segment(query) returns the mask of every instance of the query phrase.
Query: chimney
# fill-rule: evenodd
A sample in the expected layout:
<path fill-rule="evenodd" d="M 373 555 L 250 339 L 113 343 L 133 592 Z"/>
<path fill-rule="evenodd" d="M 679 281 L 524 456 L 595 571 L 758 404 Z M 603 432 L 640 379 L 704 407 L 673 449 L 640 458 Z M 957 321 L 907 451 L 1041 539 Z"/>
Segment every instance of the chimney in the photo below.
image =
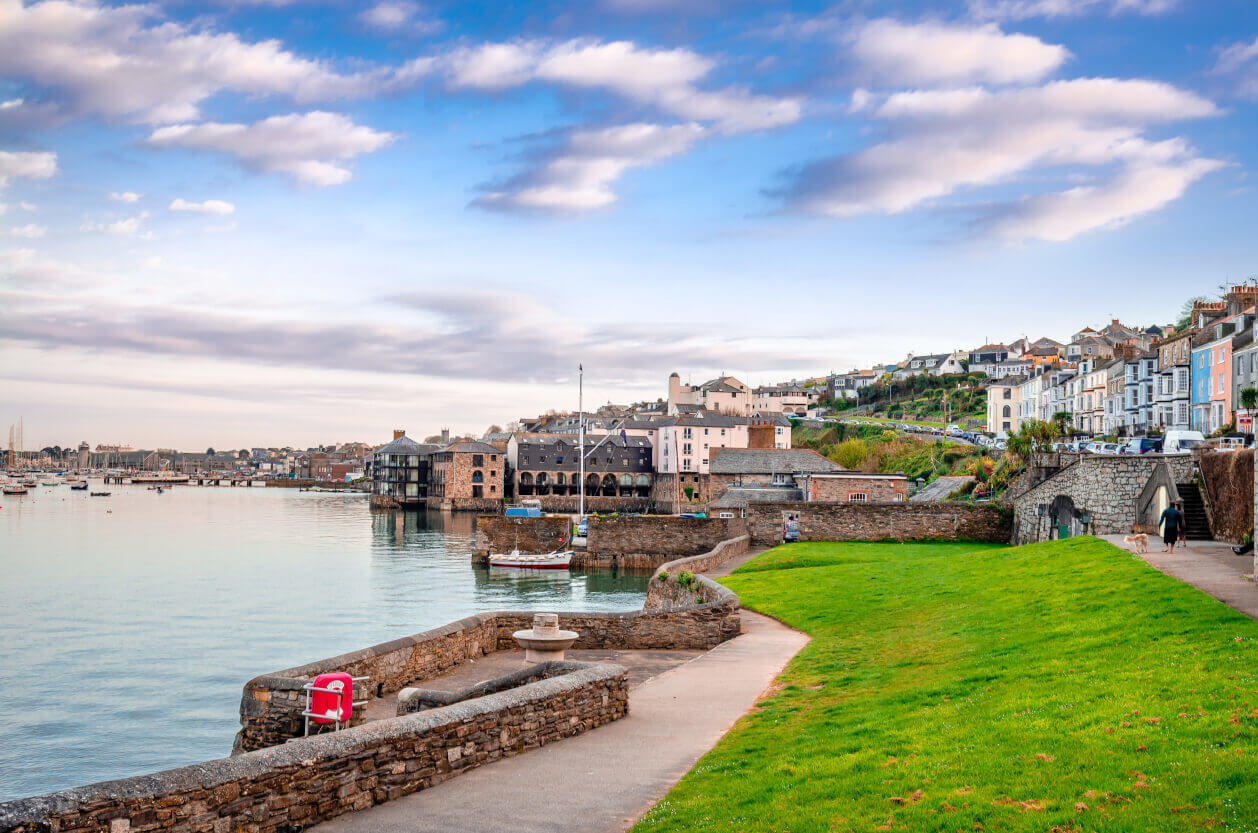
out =
<path fill-rule="evenodd" d="M 448 428 L 443 428 L 441 431 L 441 435 L 442 443 L 447 445 L 450 441 L 450 432 Z"/>
<path fill-rule="evenodd" d="M 400 438 L 405 435 L 405 429 L 396 429 L 396 427 L 393 431 L 393 439 L 396 440 Z"/>

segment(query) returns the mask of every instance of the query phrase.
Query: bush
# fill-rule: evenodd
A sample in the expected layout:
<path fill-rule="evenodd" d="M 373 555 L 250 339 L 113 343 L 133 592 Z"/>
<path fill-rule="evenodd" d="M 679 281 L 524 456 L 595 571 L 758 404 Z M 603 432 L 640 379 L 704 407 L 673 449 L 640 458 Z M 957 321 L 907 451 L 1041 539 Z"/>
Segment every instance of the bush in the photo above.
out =
<path fill-rule="evenodd" d="M 868 456 L 868 449 L 863 441 L 855 439 L 850 439 L 838 444 L 834 449 L 834 461 L 845 468 L 850 469 L 857 469 L 864 463 Z"/>

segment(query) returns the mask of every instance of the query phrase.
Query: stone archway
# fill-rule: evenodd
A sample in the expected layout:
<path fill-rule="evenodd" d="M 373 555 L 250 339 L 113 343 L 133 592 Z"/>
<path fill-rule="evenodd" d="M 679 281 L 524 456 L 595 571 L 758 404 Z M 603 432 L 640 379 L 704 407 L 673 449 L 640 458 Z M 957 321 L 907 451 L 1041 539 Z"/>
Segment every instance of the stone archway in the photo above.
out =
<path fill-rule="evenodd" d="M 1066 538 L 1080 535 L 1082 525 L 1079 520 L 1079 514 L 1072 499 L 1068 496 L 1058 494 L 1050 505 L 1048 514 L 1050 519 L 1050 538 Z"/>

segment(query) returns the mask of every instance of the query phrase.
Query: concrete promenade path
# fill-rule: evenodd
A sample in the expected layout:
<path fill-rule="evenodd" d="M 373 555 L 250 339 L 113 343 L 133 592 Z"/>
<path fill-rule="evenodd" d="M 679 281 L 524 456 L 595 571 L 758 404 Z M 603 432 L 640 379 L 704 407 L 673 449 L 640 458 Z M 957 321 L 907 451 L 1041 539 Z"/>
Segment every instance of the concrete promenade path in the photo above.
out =
<path fill-rule="evenodd" d="M 791 658 L 807 643 L 808 637 L 766 617 L 743 610 L 741 635 L 689 661 L 631 688 L 629 716 L 589 732 L 474 769 L 407 797 L 336 818 L 317 826 L 318 833 L 480 833 L 499 830 L 515 833 L 603 833 L 628 829 L 686 773 L 762 695 Z M 759 550 L 734 560 L 708 575 L 722 576 L 755 555 Z"/>
<path fill-rule="evenodd" d="M 1193 541 L 1187 548 L 1177 547 L 1174 554 L 1161 552 L 1162 543 L 1159 537 L 1150 535 L 1148 552 L 1141 557 L 1156 569 L 1195 587 L 1242 613 L 1258 620 L 1258 584 L 1253 580 L 1254 560 L 1252 553 L 1242 556 L 1235 555 L 1228 544 L 1210 541 Z M 1102 537 L 1121 548 L 1130 550 L 1130 545 L 1125 544 L 1121 535 Z"/>

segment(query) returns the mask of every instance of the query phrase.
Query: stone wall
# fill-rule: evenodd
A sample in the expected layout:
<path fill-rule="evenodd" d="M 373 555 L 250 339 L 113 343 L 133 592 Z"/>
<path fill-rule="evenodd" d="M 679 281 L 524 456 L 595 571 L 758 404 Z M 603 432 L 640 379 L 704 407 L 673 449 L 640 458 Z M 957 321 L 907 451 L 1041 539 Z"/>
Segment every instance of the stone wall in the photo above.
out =
<path fill-rule="evenodd" d="M 303 685 L 319 674 L 338 671 L 369 678 L 367 695 L 377 697 L 396 692 L 416 681 L 438 676 L 467 661 L 497 650 L 498 633 L 493 614 L 465 618 L 438 628 L 338 656 L 254 678 L 245 684 L 240 710 L 242 727 L 233 746 L 236 751 L 249 751 L 281 743 L 301 735 L 304 726 L 300 714 L 304 701 Z"/>
<path fill-rule="evenodd" d="M 300 830 L 350 811 L 359 810 L 421 790 L 466 770 L 595 728 L 628 714 L 627 672 L 622 666 L 599 664 L 502 692 L 448 706 L 371 723 L 360 728 L 295 740 L 286 744 L 160 773 L 87 786 L 0 804 L 0 833 L 42 833 L 71 830 L 95 833 L 119 833 L 130 830 L 281 833 Z"/>
<path fill-rule="evenodd" d="M 960 503 L 924 502 L 920 503 L 839 503 L 835 504 L 791 503 L 749 504 L 747 520 L 752 544 L 772 547 L 783 541 L 783 514 L 790 512 L 798 515 L 800 540 L 844 541 L 855 540 L 875 541 L 884 540 L 906 541 L 921 540 L 1008 542 L 1012 534 L 1011 520 L 1007 509 L 997 504 L 972 505 Z"/>
<path fill-rule="evenodd" d="M 1038 505 L 1051 505 L 1058 496 L 1067 496 L 1078 510 L 1087 509 L 1091 517 L 1090 533 L 1101 535 L 1130 533 L 1137 521 L 1137 502 L 1158 463 L 1165 463 L 1174 483 L 1190 482 L 1196 472 L 1196 458 L 1192 455 L 1171 455 L 1147 454 L 1136 456 L 1080 455 L 1062 461 L 1065 466 L 1011 500 L 1015 511 L 1014 542 L 1020 544 L 1041 540 L 1051 535 L 1046 517 L 1038 514 Z"/>
<path fill-rule="evenodd" d="M 648 611 L 671 611 L 682 610 L 695 605 L 720 604 L 734 595 L 726 587 L 698 574 L 718 568 L 731 559 L 747 552 L 751 536 L 744 535 L 721 543 L 710 552 L 670 562 L 660 567 L 652 577 L 644 607 Z M 682 578 L 684 573 L 690 573 L 689 577 Z"/>
<path fill-rule="evenodd" d="M 852 493 L 862 493 L 866 495 L 867 502 L 874 503 L 904 502 L 908 499 L 907 477 L 854 477 L 845 475 L 840 477 L 813 477 L 807 479 L 809 491 L 807 496 L 810 502 L 833 503 L 849 503 Z"/>
<path fill-rule="evenodd" d="M 587 494 L 585 498 L 585 510 L 587 514 L 600 513 L 646 513 L 652 510 L 653 502 L 649 497 L 615 497 L 593 496 Z M 545 496 L 532 496 L 540 501 L 543 512 L 577 514 L 580 508 L 580 496 L 565 496 L 547 495 Z"/>
<path fill-rule="evenodd" d="M 572 523 L 570 517 L 553 517 L 523 518 L 507 517 L 500 515 L 479 515 L 476 519 L 476 548 L 479 555 L 487 551 L 498 553 L 506 553 L 517 547 L 524 553 L 544 553 L 571 547 L 570 535 Z"/>
<path fill-rule="evenodd" d="M 641 516 L 637 517 L 591 517 L 587 547 L 588 555 L 602 562 L 624 567 L 655 569 L 667 560 L 701 554 L 710 551 L 722 541 L 746 534 L 746 524 L 740 519 L 694 518 L 671 516 Z"/>

